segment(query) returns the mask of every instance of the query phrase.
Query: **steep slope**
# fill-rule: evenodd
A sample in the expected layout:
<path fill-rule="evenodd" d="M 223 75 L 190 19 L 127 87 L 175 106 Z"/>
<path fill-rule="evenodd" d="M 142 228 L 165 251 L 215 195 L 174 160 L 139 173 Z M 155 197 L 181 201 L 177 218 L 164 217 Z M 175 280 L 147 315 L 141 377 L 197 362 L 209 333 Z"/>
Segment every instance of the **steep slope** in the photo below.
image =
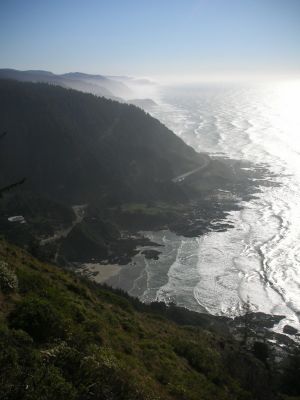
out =
<path fill-rule="evenodd" d="M 135 107 L 71 90 L 44 84 L 23 83 L 15 81 L 0 80 L 0 119 L 2 129 L 9 132 L 0 148 L 0 184 L 4 185 L 14 180 L 21 175 L 27 178 L 25 188 L 56 200 L 64 201 L 73 204 L 86 203 L 91 199 L 107 197 L 123 201 L 140 200 L 175 199 L 183 196 L 179 187 L 172 182 L 173 177 L 195 168 L 202 163 L 202 157 L 158 121 Z"/>
<path fill-rule="evenodd" d="M 116 292 L 81 281 L 71 274 L 60 270 L 56 267 L 41 263 L 16 247 L 0 240 L 0 398 L 7 400 L 19 399 L 36 400 L 85 400 L 89 399 L 114 400 L 164 400 L 171 399 L 200 400 L 223 400 L 276 399 L 270 388 L 269 372 L 263 364 L 251 354 L 243 351 L 235 341 L 229 337 L 225 338 L 196 326 L 192 327 L 181 327 L 161 316 L 157 310 Z"/>

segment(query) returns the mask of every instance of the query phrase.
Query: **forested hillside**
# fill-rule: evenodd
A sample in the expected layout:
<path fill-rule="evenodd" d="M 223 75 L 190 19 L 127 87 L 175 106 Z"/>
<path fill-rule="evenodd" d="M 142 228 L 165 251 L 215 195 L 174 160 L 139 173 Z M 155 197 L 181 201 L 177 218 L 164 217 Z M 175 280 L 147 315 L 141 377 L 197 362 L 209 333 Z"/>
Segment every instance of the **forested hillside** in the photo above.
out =
<path fill-rule="evenodd" d="M 2 128 L 9 133 L 0 145 L 0 184 L 4 185 L 22 174 L 28 179 L 24 187 L 54 199 L 74 204 L 108 196 L 124 201 L 135 200 L 177 199 L 183 195 L 171 179 L 201 164 L 201 156 L 188 146 L 179 138 L 154 118 L 135 107 L 91 95 L 46 84 L 23 83 L 15 81 L 0 80 L 0 119 Z"/>
<path fill-rule="evenodd" d="M 228 210 L 237 209 L 237 198 L 246 198 L 256 190 L 257 183 L 263 184 L 265 180 L 258 180 L 263 172 L 231 160 L 213 160 L 206 154 L 196 152 L 165 126 L 137 107 L 54 85 L 0 79 L 0 118 L 2 132 L 6 132 L 1 141 L 0 152 L 0 187 L 4 187 L 25 177 L 25 182 L 0 202 L 0 233 L 10 240 L 46 259 L 61 263 L 108 260 L 119 263 L 127 263 L 136 252 L 135 247 L 141 243 L 128 236 L 128 230 L 135 236 L 137 231 L 151 229 L 170 229 L 186 236 L 196 236 L 213 229 L 229 229 L 231 224 L 216 224 L 216 219 L 222 220 Z M 19 214 L 25 218 L 25 224 L 11 222 L 8 218 Z M 82 207 L 82 215 L 75 215 L 73 207 Z M 220 200 L 220 190 L 227 190 L 227 197 Z"/>

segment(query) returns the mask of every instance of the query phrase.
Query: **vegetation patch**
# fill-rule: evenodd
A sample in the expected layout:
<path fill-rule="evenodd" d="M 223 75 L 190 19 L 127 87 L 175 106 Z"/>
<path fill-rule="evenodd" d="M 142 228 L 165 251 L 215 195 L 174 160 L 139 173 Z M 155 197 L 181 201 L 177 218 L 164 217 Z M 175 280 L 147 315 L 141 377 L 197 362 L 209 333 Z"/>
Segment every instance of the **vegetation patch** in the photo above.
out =
<path fill-rule="evenodd" d="M 207 323 L 198 314 L 185 312 L 174 305 L 167 306 L 159 303 L 151 305 L 143 304 L 122 292 L 81 279 L 56 267 L 38 261 L 23 251 L 0 240 L 0 256 L 7 265 L 13 265 L 12 273 L 19 279 L 19 285 L 12 291 L 0 290 L 0 398 L 6 400 L 24 399 L 29 400 L 160 400 L 197 400 L 201 399 L 232 400 L 279 400 L 275 392 L 281 390 L 286 394 L 299 395 L 294 371 L 298 371 L 298 358 L 294 357 L 287 374 L 278 378 L 275 386 L 270 364 L 260 361 L 231 338 L 221 336 L 215 332 L 206 330 L 200 325 Z M 171 320 L 184 324 L 189 321 L 194 327 L 180 326 Z M 294 390 L 288 389 L 291 382 Z"/>

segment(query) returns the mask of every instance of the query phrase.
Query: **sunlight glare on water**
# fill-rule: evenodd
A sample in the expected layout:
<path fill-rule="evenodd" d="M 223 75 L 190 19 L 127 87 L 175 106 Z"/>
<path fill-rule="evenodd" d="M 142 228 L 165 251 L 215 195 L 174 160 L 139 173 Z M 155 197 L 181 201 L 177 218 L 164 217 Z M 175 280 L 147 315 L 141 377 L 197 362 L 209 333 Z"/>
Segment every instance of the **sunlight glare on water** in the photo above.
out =
<path fill-rule="evenodd" d="M 258 164 L 266 164 L 271 172 L 277 175 L 272 179 L 281 185 L 264 187 L 257 198 L 243 204 L 243 210 L 231 212 L 227 219 L 234 223 L 234 228 L 224 232 L 211 232 L 198 238 L 169 239 L 167 254 L 162 253 L 161 262 L 168 264 L 166 279 L 157 280 L 158 264 L 152 260 L 147 263 L 147 287 L 141 298 L 145 300 L 171 300 L 180 305 L 199 311 L 205 310 L 214 314 L 235 315 L 239 313 L 244 302 L 249 298 L 253 310 L 287 316 L 278 329 L 286 323 L 299 327 L 300 303 L 300 90 L 300 80 L 243 86 L 209 84 L 197 86 L 163 88 L 159 99 L 155 99 L 161 105 L 151 113 L 159 119 L 198 151 L 205 151 L 213 155 L 223 155 L 231 158 L 245 160 Z M 153 241 L 159 240 L 158 235 L 153 231 L 150 236 Z M 173 243 L 173 257 L 168 256 Z"/>
<path fill-rule="evenodd" d="M 290 81 L 288 82 L 281 82 L 274 85 L 274 86 L 266 96 L 264 100 L 271 109 L 270 118 L 270 125 L 273 126 L 273 133 L 275 138 L 273 150 L 277 155 L 293 168 L 295 174 L 300 174 L 300 113 L 299 109 L 300 99 L 300 81 Z M 277 143 L 277 149 L 275 148 Z"/>

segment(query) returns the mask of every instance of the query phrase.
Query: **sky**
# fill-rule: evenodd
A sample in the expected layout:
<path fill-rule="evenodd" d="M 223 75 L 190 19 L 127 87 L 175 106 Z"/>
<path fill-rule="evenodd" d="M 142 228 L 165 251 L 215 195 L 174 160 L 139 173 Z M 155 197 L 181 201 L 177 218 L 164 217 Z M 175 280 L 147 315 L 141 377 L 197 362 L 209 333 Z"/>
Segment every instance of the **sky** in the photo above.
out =
<path fill-rule="evenodd" d="M 188 79 L 193 77 L 259 75 L 289 75 L 300 74 L 300 0 L 50 0 L 0 0 L 0 68 L 41 69 L 59 73 L 74 71 L 112 75 L 126 75 L 156 77 L 178 77 L 182 79 Z"/>

